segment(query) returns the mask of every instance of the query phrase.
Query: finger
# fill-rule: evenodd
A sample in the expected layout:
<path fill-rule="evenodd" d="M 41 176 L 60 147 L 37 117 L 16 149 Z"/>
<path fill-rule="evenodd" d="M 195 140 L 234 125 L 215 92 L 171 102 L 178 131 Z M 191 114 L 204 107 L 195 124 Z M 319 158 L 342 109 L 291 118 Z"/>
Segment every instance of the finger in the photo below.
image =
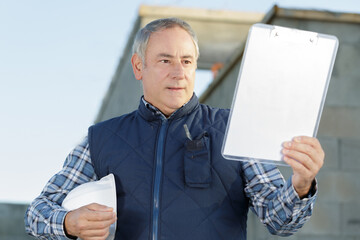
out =
<path fill-rule="evenodd" d="M 96 211 L 88 210 L 86 214 L 86 219 L 89 221 L 111 221 L 115 219 L 116 218 L 116 214 L 113 212 L 108 212 Z"/>
<path fill-rule="evenodd" d="M 299 142 L 299 140 L 295 140 L 290 142 L 285 142 L 283 145 L 285 149 L 287 149 L 301 152 L 307 154 L 310 158 L 317 166 L 321 167 L 323 163 L 324 157 L 325 155 L 320 145 L 318 149 L 315 149 L 312 144 L 311 146 L 309 142 L 305 143 L 303 142 Z M 314 139 L 310 141 L 313 142 L 313 141 L 316 142 L 317 141 L 314 137 Z"/>
<path fill-rule="evenodd" d="M 324 152 L 322 148 L 321 144 L 317 138 L 305 136 L 298 136 L 293 139 L 293 142 L 301 143 L 304 144 L 309 145 L 317 152 L 321 154 L 324 154 Z"/>
<path fill-rule="evenodd" d="M 294 141 L 290 141 L 292 142 L 286 142 L 283 144 L 284 148 L 291 150 L 293 150 L 304 153 L 310 156 L 313 156 L 317 154 L 317 152 L 315 148 L 312 145 L 305 143 Z"/>
<path fill-rule="evenodd" d="M 86 230 L 99 230 L 108 228 L 117 220 L 115 217 L 114 219 L 108 220 L 98 221 L 94 221 L 88 220 L 85 224 L 83 229 Z"/>
<path fill-rule="evenodd" d="M 299 141 L 303 141 L 313 147 L 315 151 L 316 152 L 312 154 L 312 158 L 314 159 L 317 164 L 318 167 L 321 168 L 323 166 L 325 157 L 325 153 L 318 139 L 311 137 L 313 138 L 307 137 L 301 137 Z"/>
<path fill-rule="evenodd" d="M 309 159 L 313 161 L 318 155 L 317 151 L 310 145 L 296 142 L 292 141 L 294 142 L 288 142 L 284 144 L 284 151 L 282 152 L 291 152 L 289 153 L 298 152 L 304 154 L 306 154 L 309 158 Z M 287 150 L 289 151 L 286 151 Z"/>
<path fill-rule="evenodd" d="M 312 137 L 300 136 L 302 137 L 297 137 L 293 140 L 296 142 L 299 142 L 305 144 L 307 144 L 313 147 L 314 151 L 315 152 L 312 152 L 310 157 L 314 160 L 318 167 L 320 168 L 323 166 L 325 157 L 325 153 L 318 139 Z"/>
<path fill-rule="evenodd" d="M 301 164 L 306 168 L 309 170 L 312 169 L 314 164 L 315 164 L 311 158 L 306 154 L 295 150 L 285 149 L 284 148 L 282 152 L 284 155 L 284 157 L 290 158 L 295 160 L 296 161 L 300 164 Z"/>
<path fill-rule="evenodd" d="M 320 147 L 321 145 L 317 138 L 313 137 L 305 136 L 298 136 L 293 138 L 293 141 L 305 143 L 310 145 L 314 147 Z"/>
<path fill-rule="evenodd" d="M 286 156 L 284 156 L 283 160 L 292 168 L 294 173 L 297 173 L 303 176 L 304 176 L 308 175 L 309 171 L 304 165 L 297 161 L 293 159 Z"/>
<path fill-rule="evenodd" d="M 109 232 L 109 228 L 105 229 L 97 230 L 89 230 L 85 231 L 81 234 L 81 238 L 84 239 L 94 239 L 92 240 L 99 239 L 106 239 L 107 236 L 108 238 Z"/>
<path fill-rule="evenodd" d="M 110 207 L 103 205 L 95 203 L 92 203 L 85 206 L 88 209 L 92 210 L 97 211 L 112 212 L 114 209 Z"/>

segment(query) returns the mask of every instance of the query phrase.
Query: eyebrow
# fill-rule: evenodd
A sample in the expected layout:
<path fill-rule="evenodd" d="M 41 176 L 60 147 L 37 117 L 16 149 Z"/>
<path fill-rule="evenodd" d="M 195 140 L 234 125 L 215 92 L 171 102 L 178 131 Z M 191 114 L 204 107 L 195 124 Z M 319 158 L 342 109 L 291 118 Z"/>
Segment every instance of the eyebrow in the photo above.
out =
<path fill-rule="evenodd" d="M 174 58 L 174 56 L 170 54 L 164 53 L 160 53 L 156 56 L 159 57 Z M 180 57 L 183 59 L 192 59 L 195 57 L 191 55 L 184 55 Z"/>

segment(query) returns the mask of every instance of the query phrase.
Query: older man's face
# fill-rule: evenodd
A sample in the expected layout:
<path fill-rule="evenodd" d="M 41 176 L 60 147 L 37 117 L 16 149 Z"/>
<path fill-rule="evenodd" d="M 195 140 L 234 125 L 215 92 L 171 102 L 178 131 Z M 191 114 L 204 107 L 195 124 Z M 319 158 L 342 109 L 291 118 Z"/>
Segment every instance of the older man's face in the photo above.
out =
<path fill-rule="evenodd" d="M 145 58 L 145 66 L 141 63 L 141 59 L 135 54 L 132 59 L 135 76 L 138 80 L 143 80 L 144 99 L 155 106 L 168 116 L 179 108 L 192 97 L 194 87 L 195 73 L 197 67 L 195 46 L 190 36 L 186 31 L 179 27 L 175 27 L 157 32 L 151 34 L 146 51 Z"/>

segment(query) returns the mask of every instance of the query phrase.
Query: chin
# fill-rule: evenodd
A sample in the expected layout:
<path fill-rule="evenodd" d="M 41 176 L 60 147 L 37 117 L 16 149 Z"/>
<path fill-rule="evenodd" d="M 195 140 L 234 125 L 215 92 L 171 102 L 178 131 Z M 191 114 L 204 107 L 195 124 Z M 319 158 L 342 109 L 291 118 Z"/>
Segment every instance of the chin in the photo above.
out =
<path fill-rule="evenodd" d="M 166 104 L 169 108 L 176 109 L 180 108 L 191 99 L 191 97 L 182 95 L 182 96 L 171 95 L 166 97 L 168 98 L 164 99 Z"/>
<path fill-rule="evenodd" d="M 175 111 L 180 108 L 185 104 L 181 102 L 175 102 L 177 103 L 173 102 L 169 103 L 171 104 L 166 104 L 166 107 L 170 110 L 171 108 L 174 112 Z"/>
<path fill-rule="evenodd" d="M 173 104 L 175 105 L 170 105 L 169 108 L 172 109 L 177 109 L 181 108 L 184 104 Z"/>

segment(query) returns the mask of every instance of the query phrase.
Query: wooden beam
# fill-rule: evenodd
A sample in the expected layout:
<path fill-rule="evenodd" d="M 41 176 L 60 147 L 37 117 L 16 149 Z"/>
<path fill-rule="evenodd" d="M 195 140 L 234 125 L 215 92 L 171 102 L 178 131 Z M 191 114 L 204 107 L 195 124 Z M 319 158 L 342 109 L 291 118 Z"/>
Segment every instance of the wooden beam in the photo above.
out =
<path fill-rule="evenodd" d="M 209 21 L 224 22 L 240 22 L 247 23 L 259 22 L 264 17 L 264 13 L 248 12 L 244 12 L 224 10 L 201 9 L 193 8 L 183 8 L 167 6 L 157 6 L 141 5 L 139 9 L 139 16 L 144 17 L 150 17 L 161 18 L 166 17 L 173 16 L 186 19 L 197 20 Z"/>

